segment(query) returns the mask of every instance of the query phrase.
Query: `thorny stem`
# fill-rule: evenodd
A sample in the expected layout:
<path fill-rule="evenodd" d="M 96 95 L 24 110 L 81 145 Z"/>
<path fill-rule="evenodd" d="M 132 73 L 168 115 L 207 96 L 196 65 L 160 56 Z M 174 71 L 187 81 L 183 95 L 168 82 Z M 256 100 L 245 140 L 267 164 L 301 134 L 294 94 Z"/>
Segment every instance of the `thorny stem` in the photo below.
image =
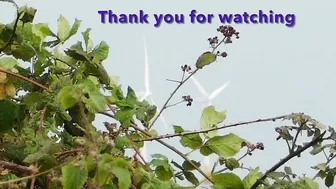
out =
<path fill-rule="evenodd" d="M 288 117 L 288 116 L 292 114 L 287 114 L 289 115 L 284 115 L 275 117 L 260 119 L 250 121 L 240 122 L 232 124 L 226 125 L 220 127 L 216 127 L 209 129 L 198 131 L 193 131 L 178 133 L 173 134 L 161 135 L 160 136 L 147 138 L 134 140 L 134 142 L 150 141 L 155 140 L 169 138 L 181 136 L 183 136 L 195 134 L 207 133 L 211 131 L 224 129 L 227 128 L 238 126 L 251 124 L 255 123 L 271 121 L 275 121 L 280 119 L 284 119 Z"/>
<path fill-rule="evenodd" d="M 286 156 L 285 158 L 281 160 L 276 164 L 269 169 L 269 170 L 265 172 L 263 176 L 261 177 L 254 183 L 250 189 L 255 189 L 267 178 L 268 174 L 275 171 L 280 167 L 290 160 L 294 157 L 300 154 L 304 151 L 310 147 L 314 145 L 322 140 L 323 140 L 323 136 L 325 135 L 326 131 L 325 131 L 313 140 L 307 144 L 300 148 L 295 151 L 294 151 Z"/>
<path fill-rule="evenodd" d="M 181 152 L 174 147 L 159 139 L 155 140 L 168 148 L 173 151 L 180 156 L 189 163 L 201 174 L 210 182 L 213 184 L 214 184 L 214 181 L 198 167 L 190 160 Z M 131 124 L 131 128 L 132 127 L 136 130 L 137 130 L 150 137 L 152 137 L 152 135 L 148 132 L 144 130 L 143 130 L 136 125 L 135 124 Z"/>

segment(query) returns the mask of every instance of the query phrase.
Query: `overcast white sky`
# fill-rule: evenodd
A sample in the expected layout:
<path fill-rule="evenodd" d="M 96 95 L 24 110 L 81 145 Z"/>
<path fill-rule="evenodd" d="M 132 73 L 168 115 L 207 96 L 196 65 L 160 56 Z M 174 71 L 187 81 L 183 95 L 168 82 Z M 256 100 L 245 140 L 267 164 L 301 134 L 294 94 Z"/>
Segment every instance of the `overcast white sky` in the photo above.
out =
<path fill-rule="evenodd" d="M 101 24 L 97 10 L 110 10 L 120 13 L 135 13 L 142 9 L 151 16 L 154 13 L 176 13 L 188 15 L 191 10 L 195 8 L 198 12 L 215 14 L 226 13 L 241 13 L 245 12 L 257 13 L 260 9 L 267 13 L 271 8 L 275 13 L 294 13 L 296 17 L 296 24 L 294 28 L 289 28 L 282 24 L 237 24 L 233 25 L 241 34 L 241 38 L 225 48 L 228 53 L 228 57 L 201 71 L 196 76 L 209 93 L 229 79 L 231 83 L 225 91 L 213 101 L 218 110 L 227 110 L 228 117 L 225 123 L 230 123 L 285 114 L 293 112 L 304 112 L 328 125 L 336 125 L 335 114 L 336 97 L 335 83 L 336 79 L 335 68 L 335 41 L 334 10 L 336 2 L 331 0 L 319 1 L 269 1 L 263 0 L 250 2 L 246 1 L 233 1 L 227 2 L 216 0 L 210 2 L 194 0 L 180 1 L 176 0 L 164 1 L 75 1 L 64 0 L 54 1 L 32 0 L 27 1 L 19 0 L 17 4 L 22 5 L 27 4 L 37 9 L 36 22 L 48 23 L 56 31 L 58 18 L 60 14 L 66 17 L 72 24 L 75 18 L 83 20 L 80 32 L 92 27 L 91 37 L 96 44 L 103 40 L 110 44 L 110 54 L 108 60 L 104 62 L 109 74 L 120 76 L 120 81 L 125 90 L 128 84 L 138 91 L 144 89 L 143 77 L 144 63 L 143 45 L 141 37 L 145 36 L 147 40 L 150 69 L 151 86 L 156 102 L 161 106 L 174 88 L 176 84 L 166 81 L 166 79 L 180 79 L 180 65 L 185 64 L 194 64 L 198 56 L 203 52 L 208 50 L 207 38 L 217 35 L 216 28 L 220 25 L 217 20 L 211 24 L 163 24 L 158 29 L 152 24 Z M 223 134 L 233 132 L 253 142 L 264 142 L 266 149 L 262 152 L 258 152 L 244 161 L 244 165 L 254 167 L 259 165 L 264 170 L 269 168 L 287 153 L 286 144 L 275 141 L 276 135 L 274 128 L 280 124 L 266 123 L 225 130 Z M 190 130 L 199 130 L 199 120 L 203 106 L 199 104 L 191 107 L 181 106 L 166 110 L 165 117 L 168 123 L 181 125 Z M 318 158 L 305 154 L 299 159 L 295 158 L 289 163 L 297 173 L 307 173 L 310 177 L 316 173 L 309 168 L 324 160 L 322 156 Z M 0 21 L 9 23 L 14 19 L 14 9 L 11 5 L 0 4 Z M 189 94 L 197 98 L 201 95 L 190 81 L 177 95 L 175 101 L 180 100 L 180 95 Z M 176 161 L 180 161 L 179 157 L 169 152 L 153 141 L 149 152 L 164 153 Z M 83 39 L 79 34 L 72 39 L 70 44 Z M 157 131 L 166 132 L 162 125 L 158 120 Z M 106 118 L 100 118 L 96 121 L 97 127 L 102 128 L 101 122 Z M 247 172 L 238 172 L 243 175 Z M 150 22 L 155 22 L 151 17 Z M 172 144 L 177 145 L 174 140 Z"/>

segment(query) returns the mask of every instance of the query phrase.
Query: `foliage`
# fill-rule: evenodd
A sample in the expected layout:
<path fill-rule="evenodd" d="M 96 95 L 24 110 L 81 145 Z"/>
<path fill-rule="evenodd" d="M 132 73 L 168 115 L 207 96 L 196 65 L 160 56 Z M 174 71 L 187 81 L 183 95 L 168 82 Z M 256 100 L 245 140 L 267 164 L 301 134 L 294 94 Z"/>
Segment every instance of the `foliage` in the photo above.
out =
<path fill-rule="evenodd" d="M 0 151 L 1 179 L 0 184 L 2 188 L 55 188 L 76 189 L 85 188 L 124 189 L 133 188 L 152 189 L 156 188 L 169 189 L 186 189 L 198 187 L 206 180 L 211 184 L 211 188 L 239 189 L 260 188 L 268 189 L 285 188 L 297 188 L 314 189 L 319 187 L 314 180 L 317 176 L 325 179 L 325 186 L 333 186 L 336 169 L 328 164 L 336 157 L 335 150 L 336 131 L 331 127 L 327 128 L 309 116 L 302 113 L 298 113 L 246 122 L 220 126 L 226 119 L 226 112 L 218 112 L 214 106 L 205 107 L 200 121 L 201 131 L 187 131 L 181 126 L 174 125 L 174 134 L 159 135 L 153 128 L 162 111 L 170 107 L 170 99 L 189 78 L 201 69 L 219 61 L 219 57 L 226 57 L 228 53 L 217 51 L 220 46 L 232 43 L 233 36 L 238 37 L 238 33 L 232 26 L 222 26 L 217 29 L 223 39 L 216 37 L 208 39 L 213 51 L 203 53 L 196 61 L 196 69 L 192 72 L 190 66 L 182 66 L 183 77 L 161 110 L 145 101 L 139 101 L 133 89 L 129 86 L 125 95 L 113 76 L 109 76 L 103 65 L 109 54 L 109 45 L 103 41 L 94 46 L 90 38 L 90 27 L 81 33 L 83 40 L 72 45 L 62 52 L 57 49 L 78 32 L 82 21 L 76 19 L 72 25 L 63 15 L 58 18 L 58 30 L 54 33 L 46 23 L 35 23 L 34 19 L 37 9 L 25 6 L 19 8 L 12 0 L 2 0 L 2 3 L 12 3 L 18 8 L 17 17 L 11 24 L 0 24 Z M 288 145 L 289 154 L 263 174 L 258 168 L 248 169 L 249 173 L 241 178 L 233 172 L 238 169 L 246 169 L 240 161 L 256 150 L 264 150 L 262 142 L 255 144 L 233 133 L 219 135 L 216 131 L 230 127 L 276 120 L 291 122 L 275 129 L 279 135 L 277 139 L 282 140 Z M 315 178 L 302 177 L 295 174 L 290 167 L 285 166 L 283 171 L 277 170 L 292 158 L 297 157 L 307 148 L 312 149 L 309 154 L 314 155 L 323 152 L 326 156 L 326 162 L 316 165 L 317 174 Z M 164 155 L 164 150 L 152 155 L 152 162 L 144 162 L 139 151 L 147 141 L 157 141 L 183 158 L 184 162 L 178 163 Z M 189 158 L 188 154 L 197 151 L 206 156 L 216 153 L 218 160 L 209 174 L 202 169 L 200 161 Z M 97 131 L 92 123 L 98 113 L 116 120 L 112 122 L 104 122 L 108 132 Z M 180 137 L 181 146 L 191 149 L 187 155 L 160 139 Z M 302 133 L 306 134 L 310 142 L 299 144 L 298 139 Z M 47 130 L 55 131 L 61 139 L 49 137 Z M 133 149 L 135 156 L 126 156 L 125 149 Z M 190 106 L 192 101 L 190 96 L 183 96 L 184 101 Z M 187 180 L 190 184 L 186 186 L 179 185 L 179 180 Z M 242 157 L 237 157 L 242 150 L 246 150 Z M 23 67 L 23 62 L 30 63 L 28 68 Z M 65 132 L 57 131 L 58 128 L 64 128 Z M 196 177 L 197 172 L 204 178 Z"/>

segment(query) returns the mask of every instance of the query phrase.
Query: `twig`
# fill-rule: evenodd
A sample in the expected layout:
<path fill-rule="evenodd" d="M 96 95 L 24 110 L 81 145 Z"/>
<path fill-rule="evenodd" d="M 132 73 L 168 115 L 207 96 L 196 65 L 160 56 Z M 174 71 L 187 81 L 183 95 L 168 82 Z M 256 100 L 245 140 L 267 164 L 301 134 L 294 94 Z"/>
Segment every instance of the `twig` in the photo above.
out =
<path fill-rule="evenodd" d="M 195 134 L 207 133 L 211 131 L 224 129 L 227 128 L 238 126 L 245 125 L 262 122 L 273 121 L 281 119 L 284 119 L 290 115 L 289 113 L 288 115 L 286 115 L 274 117 L 262 119 L 252 120 L 253 121 L 240 122 L 232 124 L 226 125 L 220 127 L 216 127 L 209 129 L 198 131 L 191 131 L 179 133 L 162 135 L 156 137 L 152 137 L 148 138 L 134 140 L 134 142 L 150 141 L 160 139 L 170 138 L 174 137 L 190 135 Z"/>
<path fill-rule="evenodd" d="M 208 180 L 213 184 L 214 184 L 214 181 L 207 175 L 198 167 L 190 160 L 181 152 L 172 146 L 163 141 L 159 139 L 155 140 L 168 148 L 173 151 L 180 156 L 189 163 L 201 174 Z M 144 130 L 143 130 L 136 125 L 135 124 L 131 124 L 131 128 L 132 127 L 137 130 L 150 137 L 152 137 L 152 135 L 148 132 Z"/>
<path fill-rule="evenodd" d="M 175 106 L 184 102 L 186 101 L 183 100 L 181 101 L 180 101 L 176 103 L 169 105 L 166 106 L 166 108 L 169 108 Z"/>
<path fill-rule="evenodd" d="M 149 125 L 148 128 L 149 131 L 150 129 L 161 115 L 164 110 L 166 109 L 168 104 L 172 98 L 182 85 L 197 72 L 200 69 L 197 69 L 191 73 L 188 77 L 179 83 L 179 84 L 171 94 L 166 101 L 163 106 L 160 110 L 156 117 L 153 120 Z"/>
<path fill-rule="evenodd" d="M 181 83 L 181 81 L 174 80 L 168 79 L 165 80 L 172 82 Z"/>
<path fill-rule="evenodd" d="M 50 93 L 52 93 L 52 90 L 46 87 L 39 83 L 28 78 L 19 74 L 17 74 L 2 68 L 0 68 L 0 72 L 3 72 L 18 78 L 24 80 L 33 84 L 49 92 Z"/>
<path fill-rule="evenodd" d="M 327 133 L 326 132 L 325 130 L 324 132 L 320 134 L 320 135 L 310 142 L 302 147 L 303 148 L 300 148 L 295 151 L 294 151 L 288 155 L 283 159 L 273 166 L 267 171 L 265 172 L 263 176 L 258 179 L 252 186 L 250 189 L 255 189 L 266 179 L 268 174 L 275 171 L 280 167 L 286 163 L 288 161 L 299 154 L 300 154 L 304 151 L 310 147 L 314 145 L 322 140 L 323 140 L 323 136 Z"/>

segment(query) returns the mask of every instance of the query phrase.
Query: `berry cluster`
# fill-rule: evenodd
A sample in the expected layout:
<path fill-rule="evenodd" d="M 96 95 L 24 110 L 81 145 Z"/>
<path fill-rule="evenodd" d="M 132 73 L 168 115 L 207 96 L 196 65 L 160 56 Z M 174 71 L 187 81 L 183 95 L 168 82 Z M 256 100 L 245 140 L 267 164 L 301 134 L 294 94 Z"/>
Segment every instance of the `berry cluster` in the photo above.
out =
<path fill-rule="evenodd" d="M 186 95 L 188 96 L 182 96 L 183 101 L 186 101 L 188 103 L 185 105 L 190 106 L 191 106 L 193 101 L 193 99 L 189 96 L 191 95 Z"/>
<path fill-rule="evenodd" d="M 232 26 L 226 25 L 224 26 L 219 26 L 217 29 L 218 32 L 222 33 L 224 37 L 229 38 L 231 38 L 234 34 L 238 40 L 239 38 L 239 32 L 236 31 Z"/>
<path fill-rule="evenodd" d="M 186 65 L 181 66 L 181 68 L 183 72 L 187 72 L 191 71 L 191 66 L 189 66 L 185 64 Z"/>
<path fill-rule="evenodd" d="M 264 150 L 264 144 L 262 142 L 258 142 L 256 145 L 256 148 L 259 150 Z"/>
<path fill-rule="evenodd" d="M 212 38 L 208 38 L 209 43 L 212 47 L 216 47 L 214 46 L 217 45 L 219 42 L 218 37 L 216 36 Z"/>
<path fill-rule="evenodd" d="M 222 53 L 219 51 L 217 51 L 217 56 L 221 56 L 225 58 L 225 56 L 226 58 L 228 54 L 226 52 L 222 52 Z"/>

